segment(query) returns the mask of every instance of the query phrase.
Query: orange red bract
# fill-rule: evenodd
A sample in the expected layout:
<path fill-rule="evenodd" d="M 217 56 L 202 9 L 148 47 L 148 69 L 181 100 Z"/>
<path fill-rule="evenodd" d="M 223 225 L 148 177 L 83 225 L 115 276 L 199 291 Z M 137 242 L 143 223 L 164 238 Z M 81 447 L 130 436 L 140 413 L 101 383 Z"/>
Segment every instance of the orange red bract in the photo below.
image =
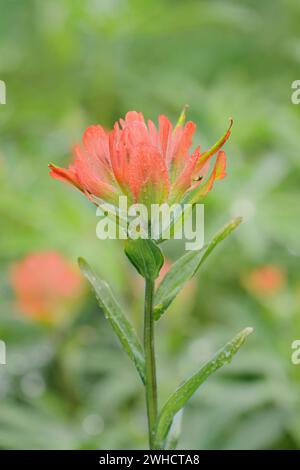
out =
<path fill-rule="evenodd" d="M 30 254 L 22 260 L 14 264 L 10 270 L 10 277 L 12 286 L 16 297 L 17 307 L 23 314 L 36 319 L 50 323 L 54 322 L 69 309 L 71 305 L 79 299 L 83 293 L 84 281 L 78 270 L 69 263 L 65 258 L 55 251 L 49 251 Z"/>
<path fill-rule="evenodd" d="M 158 127 L 149 119 L 147 124 L 142 113 L 134 111 L 129 111 L 124 118 L 115 123 L 113 130 L 107 132 L 101 125 L 95 125 L 88 128 L 84 134 L 82 143 L 74 146 L 74 162 L 66 169 L 50 164 L 50 173 L 52 177 L 71 184 L 80 190 L 96 204 L 98 198 L 114 204 L 118 204 L 119 196 L 126 195 L 131 203 L 155 204 L 180 202 L 186 193 L 197 188 L 193 193 L 193 202 L 197 202 L 211 190 L 215 180 L 224 178 L 226 174 L 226 159 L 225 152 L 220 150 L 229 137 L 232 120 L 228 130 L 217 143 L 208 150 L 202 153 L 199 147 L 191 151 L 196 125 L 191 121 L 184 124 L 186 115 L 182 114 L 178 124 L 174 127 L 165 115 L 158 116 Z M 217 155 L 213 168 L 210 173 L 211 160 L 216 153 Z"/>

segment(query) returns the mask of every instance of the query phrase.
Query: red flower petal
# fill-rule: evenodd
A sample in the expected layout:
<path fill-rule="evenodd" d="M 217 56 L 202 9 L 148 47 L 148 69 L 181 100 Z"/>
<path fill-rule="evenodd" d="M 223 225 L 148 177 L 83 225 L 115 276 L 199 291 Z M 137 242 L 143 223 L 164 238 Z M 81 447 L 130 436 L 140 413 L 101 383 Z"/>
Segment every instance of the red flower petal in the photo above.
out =
<path fill-rule="evenodd" d="M 76 187 L 80 190 L 82 190 L 82 188 L 78 179 L 74 165 L 70 165 L 68 169 L 58 167 L 53 164 L 49 164 L 50 172 L 50 176 L 63 182 L 66 182 Z"/>
<path fill-rule="evenodd" d="M 213 187 L 215 181 L 222 179 L 226 176 L 226 155 L 224 151 L 219 151 L 216 160 L 212 173 L 208 180 L 202 185 L 198 188 L 192 192 L 191 196 L 187 202 L 192 204 L 199 202 L 202 198 L 206 196 Z"/>
<path fill-rule="evenodd" d="M 162 155 L 168 165 L 168 163 L 170 159 L 170 154 L 172 143 L 172 135 L 173 127 L 171 123 L 166 116 L 162 115 L 158 117 L 159 124 L 159 128 L 158 133 L 160 146 Z"/>
<path fill-rule="evenodd" d="M 81 187 L 90 193 L 96 196 L 114 203 L 118 202 L 119 191 L 111 184 L 106 181 L 105 174 L 103 171 L 103 166 L 99 159 L 93 155 L 88 153 L 78 145 L 74 149 L 76 156 L 74 165 L 76 170 Z"/>
<path fill-rule="evenodd" d="M 187 166 L 190 166 L 189 150 L 192 144 L 193 136 L 196 130 L 196 125 L 192 121 L 188 121 L 183 129 L 181 126 L 176 127 L 173 136 L 172 148 L 170 152 L 170 156 L 169 163 L 170 168 L 171 180 L 174 181 L 177 179 Z"/>
<path fill-rule="evenodd" d="M 168 197 L 170 184 L 167 169 L 163 160 L 160 154 L 156 148 L 150 145 L 142 144 L 141 145 L 133 148 L 132 150 L 129 168 L 129 172 L 130 187 L 136 202 L 147 204 L 152 203 L 162 203 Z"/>

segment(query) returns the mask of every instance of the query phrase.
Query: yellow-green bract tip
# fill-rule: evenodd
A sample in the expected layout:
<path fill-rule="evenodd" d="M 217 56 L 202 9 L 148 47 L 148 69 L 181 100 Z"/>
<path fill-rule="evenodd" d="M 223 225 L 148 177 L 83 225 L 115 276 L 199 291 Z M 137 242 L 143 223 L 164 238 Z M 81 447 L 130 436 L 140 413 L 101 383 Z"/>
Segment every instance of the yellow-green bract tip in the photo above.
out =
<path fill-rule="evenodd" d="M 87 263 L 86 262 L 84 258 L 80 257 L 77 258 L 77 264 L 78 262 L 79 267 L 86 266 Z"/>
<path fill-rule="evenodd" d="M 189 106 L 190 105 L 185 104 L 183 108 L 176 124 L 175 128 L 179 126 L 183 126 L 185 122 L 186 116 L 186 112 Z"/>
<path fill-rule="evenodd" d="M 246 327 L 243 331 L 244 335 L 247 336 L 251 334 L 254 330 L 254 328 L 252 327 Z"/>
<path fill-rule="evenodd" d="M 232 219 L 232 223 L 236 226 L 240 224 L 240 222 L 241 224 L 243 220 L 242 216 L 238 216 Z"/>

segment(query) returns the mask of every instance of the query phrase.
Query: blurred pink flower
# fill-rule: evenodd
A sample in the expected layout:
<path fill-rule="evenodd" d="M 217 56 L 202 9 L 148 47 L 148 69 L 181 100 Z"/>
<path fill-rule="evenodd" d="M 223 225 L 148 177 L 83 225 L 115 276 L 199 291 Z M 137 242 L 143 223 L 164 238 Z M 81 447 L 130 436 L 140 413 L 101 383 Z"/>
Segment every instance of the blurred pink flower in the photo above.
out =
<path fill-rule="evenodd" d="M 255 294 L 262 295 L 272 295 L 278 293 L 282 288 L 285 282 L 285 276 L 283 270 L 279 266 L 275 265 L 263 265 L 253 270 L 244 277 L 244 283 L 248 290 L 249 290 Z"/>
<path fill-rule="evenodd" d="M 12 286 L 16 297 L 17 307 L 23 314 L 36 319 L 52 323 L 56 321 L 68 311 L 71 305 L 78 301 L 82 294 L 84 289 L 84 282 L 78 270 L 73 266 L 61 255 L 54 251 L 45 252 L 31 253 L 22 260 L 12 265 L 10 271 L 10 277 Z"/>
<path fill-rule="evenodd" d="M 160 284 L 164 277 L 166 275 L 170 268 L 172 264 L 170 260 L 167 258 L 165 258 L 164 263 L 160 271 L 159 277 L 156 279 L 157 287 Z"/>

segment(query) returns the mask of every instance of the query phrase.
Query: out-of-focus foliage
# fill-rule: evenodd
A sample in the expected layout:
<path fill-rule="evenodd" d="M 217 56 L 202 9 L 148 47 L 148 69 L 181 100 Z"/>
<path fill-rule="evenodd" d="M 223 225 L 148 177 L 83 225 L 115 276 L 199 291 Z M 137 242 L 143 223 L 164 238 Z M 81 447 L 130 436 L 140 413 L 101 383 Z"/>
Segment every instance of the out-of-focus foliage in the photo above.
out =
<path fill-rule="evenodd" d="M 299 267 L 300 245 L 300 162 L 299 147 L 300 107 L 291 103 L 291 83 L 299 77 L 300 53 L 300 3 L 296 0 L 242 0 L 238 1 L 196 0 L 26 0 L 0 0 L 0 77 L 7 85 L 7 105 L 0 105 L 0 336 L 7 344 L 7 366 L 0 365 L 0 448 L 142 448 L 146 446 L 146 423 L 142 388 L 133 368 L 104 319 L 91 293 L 66 331 L 49 330 L 24 318 L 15 309 L 7 274 L 10 264 L 32 251 L 55 248 L 75 262 L 78 255 L 85 257 L 103 278 L 108 279 L 140 332 L 142 285 L 128 265 L 119 242 L 97 240 L 95 233 L 97 220 L 94 207 L 77 192 L 47 177 L 47 162 L 62 164 L 68 162 L 71 145 L 80 139 L 85 127 L 98 121 L 108 127 L 129 109 L 141 110 L 152 119 L 161 112 L 176 120 L 183 104 L 190 104 L 189 117 L 198 124 L 197 138 L 204 149 L 225 131 L 230 116 L 234 117 L 233 133 L 227 148 L 229 159 L 227 178 L 218 184 L 206 200 L 206 235 L 207 239 L 232 216 L 243 215 L 245 223 L 214 252 L 197 278 L 197 284 L 189 284 L 160 321 L 157 330 L 160 387 L 162 402 L 182 379 L 195 370 L 237 331 L 250 324 L 256 330 L 233 363 L 210 379 L 186 408 L 179 447 L 202 449 L 300 448 L 300 367 L 291 363 L 291 342 L 300 338 L 300 284 Z M 250 290 L 245 279 L 252 270 L 270 263 L 278 266 L 285 275 L 281 289 L 268 295 Z M 181 254 L 180 246 L 176 243 L 166 245 L 166 254 L 173 260 Z"/>

